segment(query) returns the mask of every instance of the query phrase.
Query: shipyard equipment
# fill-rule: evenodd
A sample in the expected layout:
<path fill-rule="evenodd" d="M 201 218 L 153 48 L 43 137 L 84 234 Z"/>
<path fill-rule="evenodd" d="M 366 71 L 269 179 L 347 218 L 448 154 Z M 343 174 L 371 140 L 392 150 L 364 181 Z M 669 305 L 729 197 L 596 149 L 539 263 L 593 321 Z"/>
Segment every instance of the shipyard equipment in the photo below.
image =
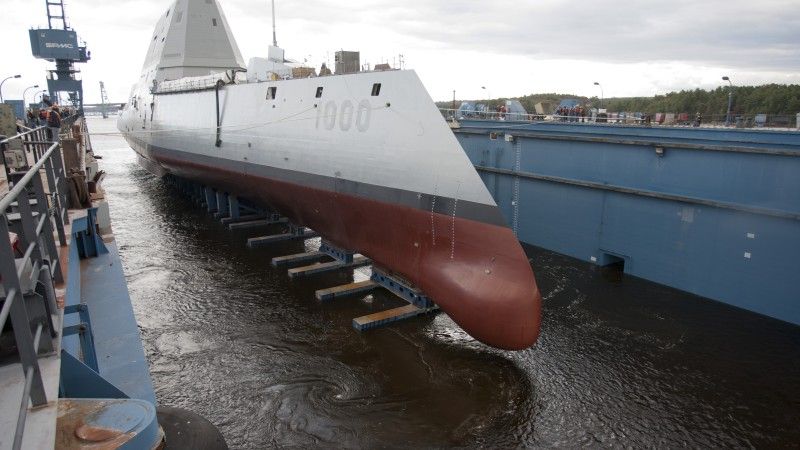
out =
<path fill-rule="evenodd" d="M 45 60 L 55 62 L 57 68 L 48 71 L 47 82 L 51 99 L 59 99 L 58 92 L 66 92 L 69 100 L 77 109 L 82 110 L 83 102 L 82 81 L 75 76 L 81 72 L 75 68 L 75 64 L 89 62 L 91 55 L 85 44 L 81 46 L 76 32 L 68 26 L 64 10 L 63 0 L 46 0 L 46 4 L 48 20 L 48 28 L 36 29 L 30 29 L 29 34 L 32 52 L 34 57 Z"/>

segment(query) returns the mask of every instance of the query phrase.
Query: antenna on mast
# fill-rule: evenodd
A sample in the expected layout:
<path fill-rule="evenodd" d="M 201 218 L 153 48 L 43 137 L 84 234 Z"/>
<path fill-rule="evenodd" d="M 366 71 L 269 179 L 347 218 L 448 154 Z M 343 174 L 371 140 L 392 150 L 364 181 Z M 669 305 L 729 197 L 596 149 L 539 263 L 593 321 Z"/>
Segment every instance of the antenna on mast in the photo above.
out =
<path fill-rule="evenodd" d="M 277 47 L 276 29 L 275 12 L 275 1 L 273 0 L 271 1 L 272 9 L 272 18 L 273 38 L 273 46 Z"/>

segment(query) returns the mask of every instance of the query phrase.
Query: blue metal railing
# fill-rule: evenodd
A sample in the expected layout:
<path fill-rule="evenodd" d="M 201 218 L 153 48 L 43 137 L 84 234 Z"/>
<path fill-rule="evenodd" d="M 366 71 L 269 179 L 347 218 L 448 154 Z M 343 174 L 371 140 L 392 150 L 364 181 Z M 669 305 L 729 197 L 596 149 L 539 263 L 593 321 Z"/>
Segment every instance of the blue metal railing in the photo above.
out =
<path fill-rule="evenodd" d="M 20 448 L 29 406 L 38 407 L 48 402 L 38 360 L 40 352 L 50 353 L 55 349 L 54 341 L 59 332 L 54 325 L 52 317 L 58 313 L 53 283 L 63 279 L 55 235 L 56 231 L 61 247 L 67 244 L 64 227 L 67 212 L 65 172 L 59 144 L 47 139 L 45 127 L 40 127 L 0 140 L 0 149 L 7 150 L 14 141 L 21 141 L 23 164 L 29 166 L 25 171 L 6 170 L 10 190 L 0 201 L 0 276 L 3 292 L 0 313 L 0 331 L 10 317 L 17 351 L 24 375 L 24 386 L 13 444 L 14 449 Z M 16 245 L 12 244 L 12 236 L 16 236 Z M 34 160 L 30 166 L 29 155 Z"/>

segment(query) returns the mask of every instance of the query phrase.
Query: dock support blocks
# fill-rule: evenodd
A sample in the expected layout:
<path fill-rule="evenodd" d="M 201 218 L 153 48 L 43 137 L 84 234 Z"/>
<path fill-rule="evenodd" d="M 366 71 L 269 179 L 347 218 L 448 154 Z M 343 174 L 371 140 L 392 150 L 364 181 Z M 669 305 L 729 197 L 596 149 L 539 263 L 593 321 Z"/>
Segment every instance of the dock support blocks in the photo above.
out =
<path fill-rule="evenodd" d="M 247 228 L 278 223 L 288 223 L 288 228 L 284 233 L 250 238 L 247 242 L 248 248 L 255 248 L 283 241 L 307 239 L 319 236 L 313 230 L 289 223 L 287 218 L 271 211 L 266 211 L 241 203 L 238 197 L 183 179 L 170 176 L 168 182 L 182 191 L 194 201 L 204 207 L 230 229 Z M 359 332 L 438 310 L 438 306 L 421 291 L 399 277 L 390 274 L 380 268 L 372 267 L 371 279 L 318 290 L 314 293 L 321 302 L 344 296 L 367 292 L 377 288 L 384 288 L 409 304 L 398 307 L 354 318 L 351 325 Z M 315 262 L 309 265 L 287 269 L 290 278 L 298 278 L 315 274 L 370 265 L 372 260 L 352 251 L 340 248 L 327 241 L 323 240 L 318 251 L 301 253 L 276 257 L 270 262 L 274 268 L 304 262 Z M 319 262 L 330 257 L 333 261 Z"/>
<path fill-rule="evenodd" d="M 288 269 L 288 274 L 290 278 L 296 278 L 309 275 L 337 270 L 353 268 L 369 265 L 371 260 L 354 252 L 337 247 L 331 243 L 323 240 L 318 252 L 335 260 L 331 262 L 319 262 L 306 266 Z"/>
<path fill-rule="evenodd" d="M 212 188 L 205 186 L 203 189 L 207 211 L 212 213 L 217 211 L 217 197 L 215 192 Z"/>
<path fill-rule="evenodd" d="M 396 322 L 423 314 L 438 310 L 438 306 L 421 291 L 400 278 L 389 274 L 385 271 L 373 266 L 371 279 L 363 281 L 317 290 L 314 295 L 321 301 L 328 301 L 341 297 L 370 291 L 382 287 L 408 303 L 407 305 L 354 318 L 351 325 L 358 331 L 363 331 Z"/>
<path fill-rule="evenodd" d="M 357 317 L 352 320 L 352 326 L 359 332 L 389 324 L 440 309 L 424 293 L 398 277 L 393 276 L 378 268 L 373 267 L 373 274 L 370 280 L 373 285 L 383 287 L 410 304 L 403 306 L 363 316 Z"/>
<path fill-rule="evenodd" d="M 319 251 L 323 253 L 328 255 L 333 258 L 344 263 L 352 263 L 353 261 L 354 253 L 337 247 L 327 241 L 323 240 L 320 247 Z"/>
<path fill-rule="evenodd" d="M 379 268 L 373 267 L 372 272 L 371 281 L 381 286 L 408 302 L 420 308 L 430 308 L 436 305 L 421 291 L 415 288 L 408 283 L 395 276 L 391 276 Z"/>
<path fill-rule="evenodd" d="M 277 242 L 299 239 L 307 239 L 316 237 L 319 235 L 312 230 L 302 227 L 294 226 L 296 225 L 290 223 L 288 231 L 285 233 L 274 235 L 262 236 L 250 238 L 247 241 L 247 248 L 255 248 L 271 244 Z"/>

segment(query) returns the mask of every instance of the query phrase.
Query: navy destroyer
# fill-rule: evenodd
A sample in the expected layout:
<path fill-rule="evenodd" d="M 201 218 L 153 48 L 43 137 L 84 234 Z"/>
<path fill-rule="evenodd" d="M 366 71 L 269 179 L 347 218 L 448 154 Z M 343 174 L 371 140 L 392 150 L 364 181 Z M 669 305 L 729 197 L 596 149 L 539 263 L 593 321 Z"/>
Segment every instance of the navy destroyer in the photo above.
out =
<path fill-rule="evenodd" d="M 142 73 L 119 117 L 118 127 L 145 167 L 157 175 L 171 174 L 241 196 L 280 212 L 296 224 L 312 228 L 328 241 L 371 258 L 374 264 L 421 289 L 470 335 L 489 345 L 504 349 L 523 349 L 533 345 L 540 331 L 540 296 L 528 258 L 458 141 L 454 136 L 413 70 L 383 70 L 321 76 L 305 73 L 299 77 L 276 42 L 268 48 L 268 58 L 253 58 L 246 66 L 222 11 L 216 0 L 177 0 L 161 15 L 150 42 Z"/>

